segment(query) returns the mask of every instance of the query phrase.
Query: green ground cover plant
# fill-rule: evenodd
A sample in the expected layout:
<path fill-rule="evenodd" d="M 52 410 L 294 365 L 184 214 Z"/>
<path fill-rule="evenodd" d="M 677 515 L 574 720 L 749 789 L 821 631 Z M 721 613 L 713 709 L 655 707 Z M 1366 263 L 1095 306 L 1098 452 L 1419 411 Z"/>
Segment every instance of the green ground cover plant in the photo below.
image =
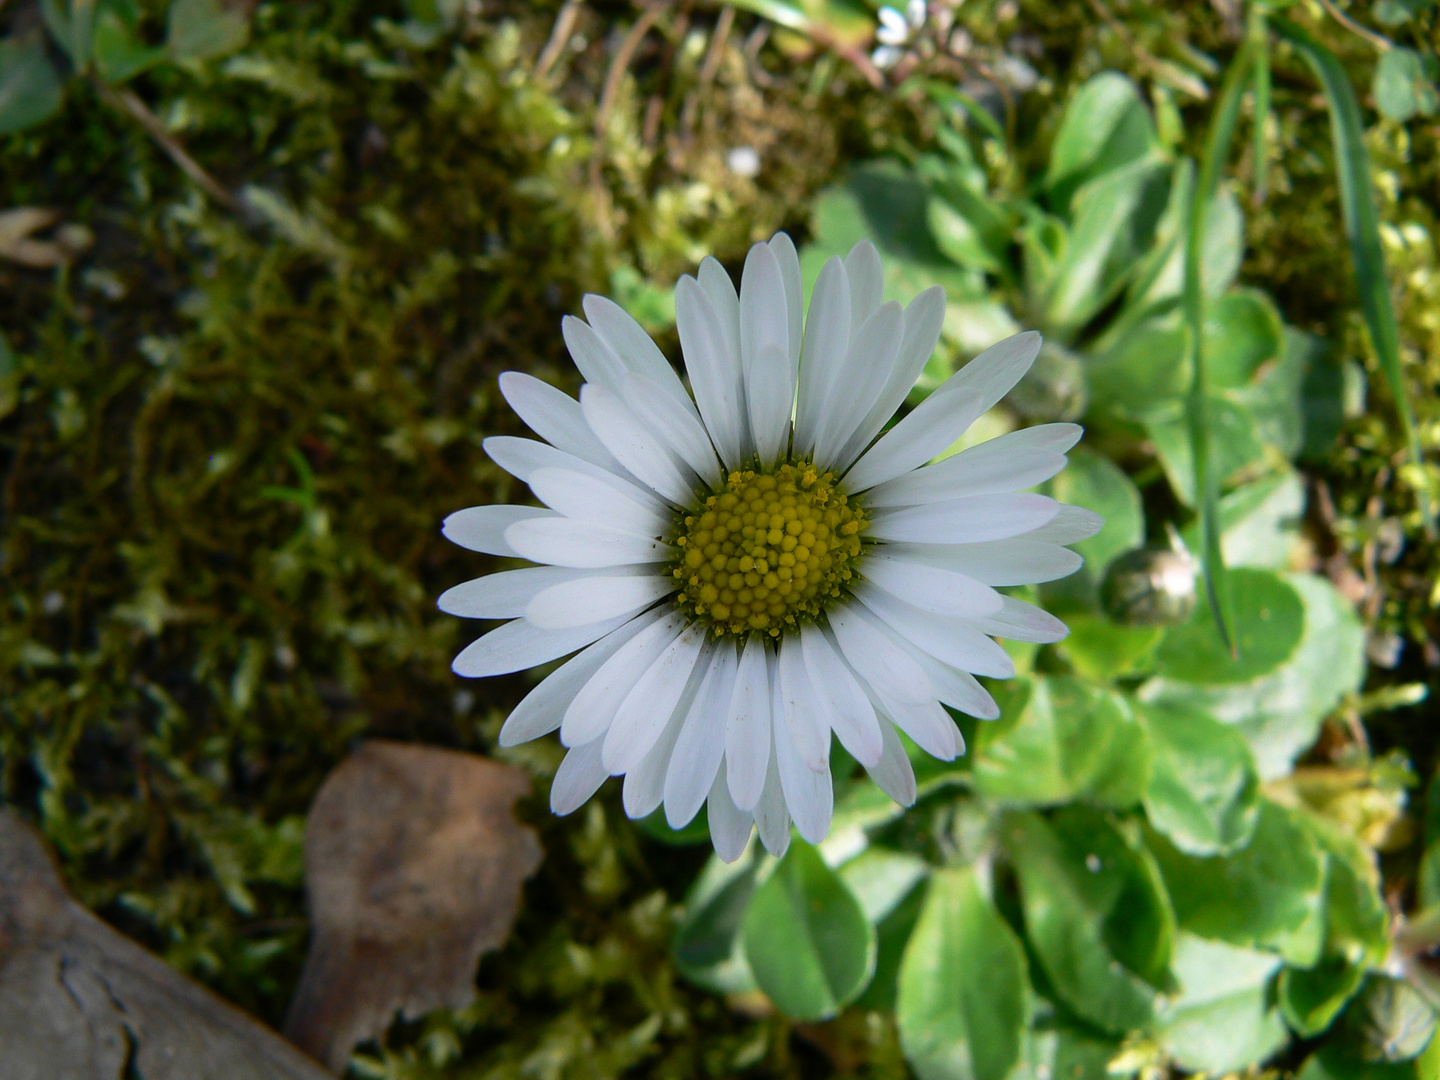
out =
<path fill-rule="evenodd" d="M 1073 634 L 1057 646 L 1019 648 L 997 723 L 965 722 L 966 757 L 916 764 L 922 798 L 904 813 L 837 761 L 837 823 L 825 844 L 723 866 L 657 821 L 628 823 L 613 792 L 559 821 L 543 805 L 561 750 L 543 742 L 503 752 L 538 781 L 524 812 L 546 850 L 509 945 L 482 960 L 475 1006 L 399 1024 L 353 1060 L 356 1077 L 1088 1077 L 1258 1071 L 1428 1080 L 1437 1070 L 1428 968 L 1440 833 L 1423 793 L 1440 759 L 1424 695 L 1439 669 L 1435 546 L 1423 503 L 1440 504 L 1440 323 L 1433 3 L 1386 3 L 1287 7 L 1357 89 L 1396 343 L 1375 348 L 1345 237 L 1324 88 L 1291 43 L 1268 38 L 1264 109 L 1253 72 L 1202 232 L 1203 393 L 1217 458 L 1214 518 L 1230 581 L 1232 658 L 1191 571 L 1206 553 L 1187 405 L 1195 385 L 1184 306 L 1187 215 L 1226 69 L 1247 39 L 1238 5 L 938 3 L 892 58 L 874 53 L 875 8 L 862 4 L 387 3 L 20 3 L 0 4 L 0 208 L 57 212 L 18 237 L 0 228 L 0 399 L 5 597 L 0 627 L 0 799 L 41 825 L 81 902 L 233 1002 L 278 1026 L 303 961 L 302 819 L 321 779 L 361 736 L 488 752 L 526 677 L 462 687 L 448 670 L 463 629 L 433 599 L 478 568 L 437 533 L 450 510 L 521 496 L 479 449 L 484 436 L 521 433 L 495 389 L 499 371 L 519 368 L 574 391 L 558 323 L 589 290 L 615 296 L 676 356 L 671 284 L 706 253 L 736 268 L 750 242 L 785 226 L 800 243 L 808 286 L 824 258 L 869 235 L 883 250 L 894 300 L 942 283 L 950 300 L 945 335 L 912 403 L 985 345 L 1020 327 L 1046 331 L 1043 361 L 983 432 L 1049 419 L 1082 419 L 1088 434 L 1053 493 L 1107 515 L 1077 578 L 1041 589 Z"/>

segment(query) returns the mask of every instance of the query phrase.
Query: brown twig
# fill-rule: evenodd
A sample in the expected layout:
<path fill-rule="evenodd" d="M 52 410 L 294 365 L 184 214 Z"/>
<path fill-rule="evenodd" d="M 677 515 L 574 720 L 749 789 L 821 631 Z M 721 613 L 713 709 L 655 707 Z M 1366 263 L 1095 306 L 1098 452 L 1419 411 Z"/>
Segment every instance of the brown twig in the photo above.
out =
<path fill-rule="evenodd" d="M 209 196 L 228 209 L 234 210 L 238 204 L 236 198 L 215 180 L 184 148 L 166 129 L 163 123 L 138 96 L 128 89 L 116 90 L 97 77 L 92 77 L 92 82 L 102 99 L 113 108 L 129 115 L 139 123 L 167 156 Z"/>
<path fill-rule="evenodd" d="M 663 5 L 647 6 L 623 39 L 612 60 L 604 82 L 601 97 L 595 114 L 594 131 L 595 140 L 590 162 L 589 177 L 596 208 L 599 227 L 608 235 L 612 230 L 601 170 L 608 121 L 625 72 L 644 38 L 654 26 L 663 10 Z"/>
<path fill-rule="evenodd" d="M 731 5 L 727 5 L 722 8 L 709 42 L 698 77 L 699 88 L 703 93 L 713 81 L 723 58 L 723 52 L 735 20 L 735 8 Z"/>
<path fill-rule="evenodd" d="M 534 75 L 537 80 L 544 81 L 570 40 L 583 0 L 566 0 L 557 16 L 550 35 L 537 60 L 534 70 Z"/>

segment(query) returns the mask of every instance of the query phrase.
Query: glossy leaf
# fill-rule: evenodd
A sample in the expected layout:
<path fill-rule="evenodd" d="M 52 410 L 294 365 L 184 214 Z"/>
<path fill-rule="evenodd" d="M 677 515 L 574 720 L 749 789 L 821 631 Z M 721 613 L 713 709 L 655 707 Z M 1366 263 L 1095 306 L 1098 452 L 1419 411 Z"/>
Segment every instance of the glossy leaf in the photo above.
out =
<path fill-rule="evenodd" d="M 1012 930 L 994 910 L 970 868 L 950 868 L 933 874 L 922 910 L 901 964 L 896 1015 L 903 1052 L 920 1080 L 1005 1080 L 1019 1058 L 1029 992 L 1023 951 Z"/>
<path fill-rule="evenodd" d="M 1009 805 L 1030 806 L 1054 805 L 1080 798 L 1119 808 L 1134 806 L 1141 798 L 1149 779 L 1149 748 L 1146 733 L 1122 695 L 1082 681 L 1058 676 L 1033 679 L 1022 703 L 1003 710 L 1001 718 L 978 729 L 974 747 L 973 784 L 978 793 Z"/>
<path fill-rule="evenodd" d="M 1320 957 L 1320 935 L 1307 932 L 1321 919 L 1325 853 L 1293 812 L 1262 799 L 1254 837 L 1246 847 L 1228 856 L 1200 857 L 1184 854 L 1157 833 L 1150 833 L 1150 846 L 1162 871 L 1181 928 L 1202 936 L 1246 947 L 1272 947 L 1298 966 L 1311 964 Z"/>
<path fill-rule="evenodd" d="M 1161 1008 L 1156 1035 L 1161 1045 L 1181 1068 L 1216 1074 L 1236 1072 L 1265 1060 L 1286 1043 L 1286 1030 L 1269 1002 L 1268 985 L 1280 962 L 1277 956 L 1182 933 L 1177 939 L 1172 968 L 1182 990 Z"/>
<path fill-rule="evenodd" d="M 1279 357 L 1285 346 L 1281 318 L 1272 301 L 1262 293 L 1253 289 L 1237 289 L 1206 303 L 1201 349 L 1211 390 L 1221 390 L 1247 385 L 1265 363 Z"/>
<path fill-rule="evenodd" d="M 1053 207 L 1064 211 L 1075 191 L 1088 180 L 1141 159 L 1158 147 L 1153 122 L 1133 82 L 1117 72 L 1102 72 L 1085 83 L 1067 106 L 1052 146 L 1045 182 Z"/>
<path fill-rule="evenodd" d="M 1150 670 L 1153 652 L 1165 633 L 1160 626 L 1129 626 L 1116 623 L 1101 614 L 1076 613 L 1065 615 L 1070 634 L 1055 647 L 1072 665 L 1079 674 L 1098 681 L 1103 681 L 1131 676 Z"/>
<path fill-rule="evenodd" d="M 855 896 L 812 846 L 797 840 L 756 891 L 745 914 L 742 929 L 744 952 L 758 987 L 787 1015 L 804 1021 L 830 1018 L 863 991 L 875 968 L 876 934 Z"/>
<path fill-rule="evenodd" d="M 755 888 L 758 861 L 751 855 L 729 864 L 712 855 L 685 899 L 684 914 L 676 930 L 672 946 L 672 954 L 677 968 L 684 977 L 697 985 L 715 992 L 734 993 L 754 989 L 755 985 L 741 942 L 741 927 Z"/>
<path fill-rule="evenodd" d="M 1304 602 L 1303 636 L 1285 664 L 1273 672 L 1245 683 L 1229 684 L 1181 681 L 1172 677 L 1151 679 L 1140 689 L 1141 700 L 1157 703 L 1172 703 L 1208 713 L 1225 723 L 1237 726 L 1251 746 L 1262 781 L 1288 774 L 1295 757 L 1314 742 L 1321 722 L 1344 695 L 1357 689 L 1365 673 L 1364 631 L 1351 606 L 1325 578 L 1297 573 L 1284 578 Z"/>
<path fill-rule="evenodd" d="M 1440 105 L 1440 99 L 1433 81 L 1427 75 L 1421 54 L 1412 49 L 1396 47 L 1382 52 L 1377 63 L 1372 88 L 1376 106 L 1385 117 L 1402 124 L 1416 116 L 1432 116 Z"/>
<path fill-rule="evenodd" d="M 1200 712 L 1143 706 L 1136 710 L 1149 727 L 1152 750 L 1151 778 L 1144 799 L 1148 822 L 1184 853 L 1201 856 L 1227 854 L 1247 845 L 1254 833 L 1259 813 L 1259 783 L 1250 750 L 1240 733 Z"/>
<path fill-rule="evenodd" d="M 1215 637 L 1206 612 L 1200 610 L 1186 623 L 1170 628 L 1156 651 L 1156 670 L 1161 676 L 1185 682 L 1215 684 L 1247 682 L 1278 669 L 1294 654 L 1304 634 L 1305 606 L 1298 592 L 1283 576 L 1259 569 L 1241 568 L 1234 571 L 1236 590 L 1235 634 L 1241 651 L 1237 660 Z"/>
<path fill-rule="evenodd" d="M 43 35 L 37 31 L 25 35 L 0 38 L 0 136 L 41 123 L 59 110 L 63 96 L 63 88 L 59 77 L 46 55 Z"/>
<path fill-rule="evenodd" d="M 1254 418 L 1248 411 L 1226 397 L 1216 396 L 1210 399 L 1206 407 L 1207 422 L 1214 441 L 1211 461 L 1217 480 L 1227 480 L 1248 466 L 1257 466 L 1266 455 Z M 1193 446 L 1189 434 L 1186 407 L 1177 401 L 1156 406 L 1146 418 L 1145 429 L 1154 445 L 1173 491 L 1188 506 L 1199 506 L 1194 471 Z"/>
<path fill-rule="evenodd" d="M 1104 1030 L 1120 1034 L 1144 1025 L 1152 1016 L 1158 989 L 1166 980 L 1173 940 L 1174 917 L 1158 872 L 1145 849 L 1131 846 L 1100 812 L 1072 806 L 1061 811 L 1051 824 L 1034 814 L 1016 815 L 1007 831 L 1007 848 L 1019 874 L 1026 933 L 1056 993 L 1078 1014 Z"/>

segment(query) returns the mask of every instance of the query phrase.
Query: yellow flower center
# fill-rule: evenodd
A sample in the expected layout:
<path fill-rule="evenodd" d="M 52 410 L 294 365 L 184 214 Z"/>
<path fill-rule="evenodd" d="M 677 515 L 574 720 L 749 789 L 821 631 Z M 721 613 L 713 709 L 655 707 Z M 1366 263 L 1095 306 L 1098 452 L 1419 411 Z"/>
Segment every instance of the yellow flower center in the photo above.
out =
<path fill-rule="evenodd" d="M 740 470 L 730 473 L 723 488 L 681 516 L 677 522 L 679 556 L 671 571 L 682 584 L 675 602 L 692 621 L 711 626 L 715 635 L 761 632 L 777 637 L 782 629 L 816 617 L 853 576 L 853 566 L 861 551 L 861 533 L 867 524 L 864 509 L 836 488 L 834 473 L 819 473 L 811 463 L 804 461 L 781 464 L 771 472 Z"/>

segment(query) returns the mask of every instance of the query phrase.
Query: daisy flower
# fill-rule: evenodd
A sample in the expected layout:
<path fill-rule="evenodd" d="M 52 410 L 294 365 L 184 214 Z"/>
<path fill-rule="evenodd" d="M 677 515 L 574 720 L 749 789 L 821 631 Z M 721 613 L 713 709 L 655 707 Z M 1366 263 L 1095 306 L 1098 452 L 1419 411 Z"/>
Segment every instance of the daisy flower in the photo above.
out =
<path fill-rule="evenodd" d="M 983 352 L 883 434 L 936 346 L 944 315 L 943 290 L 931 287 L 906 307 L 884 301 L 881 259 L 868 241 L 823 266 L 806 313 L 798 257 L 782 232 L 749 250 L 738 291 L 713 257 L 676 284 L 677 323 L 690 390 L 637 322 L 605 297 L 584 297 L 585 320 L 566 316 L 561 330 L 584 381 L 578 401 L 532 376 L 510 371 L 499 378 L 503 396 L 541 440 L 493 436 L 483 444 L 495 463 L 527 484 L 545 508 L 490 504 L 448 516 L 443 535 L 468 549 L 537 563 L 468 581 L 443 593 L 438 606 L 457 617 L 509 620 L 460 651 L 452 667 L 462 677 L 495 677 L 574 655 L 539 682 L 508 717 L 498 739 L 505 747 L 557 731 L 568 750 L 551 788 L 551 808 L 563 815 L 582 805 L 610 775 L 624 775 L 623 805 L 633 819 L 664 806 L 671 827 L 682 827 L 706 804 L 714 849 L 729 862 L 744 852 L 754 823 L 767 850 L 783 855 L 794 827 L 811 843 L 824 839 L 832 817 L 831 734 L 898 803 L 912 804 L 917 787 L 900 731 L 936 758 L 951 760 L 965 748 L 948 708 L 991 719 L 999 709 L 975 676 L 1010 677 L 1015 665 L 994 637 L 1053 643 L 1068 632 L 1061 621 L 996 589 L 1062 578 L 1082 563 L 1067 546 L 1098 531 L 1098 515 L 1024 490 L 1060 472 L 1082 429 L 1059 422 L 1019 430 L 931 463 L 1016 384 L 1039 352 L 1040 335 L 1022 332 Z"/>

